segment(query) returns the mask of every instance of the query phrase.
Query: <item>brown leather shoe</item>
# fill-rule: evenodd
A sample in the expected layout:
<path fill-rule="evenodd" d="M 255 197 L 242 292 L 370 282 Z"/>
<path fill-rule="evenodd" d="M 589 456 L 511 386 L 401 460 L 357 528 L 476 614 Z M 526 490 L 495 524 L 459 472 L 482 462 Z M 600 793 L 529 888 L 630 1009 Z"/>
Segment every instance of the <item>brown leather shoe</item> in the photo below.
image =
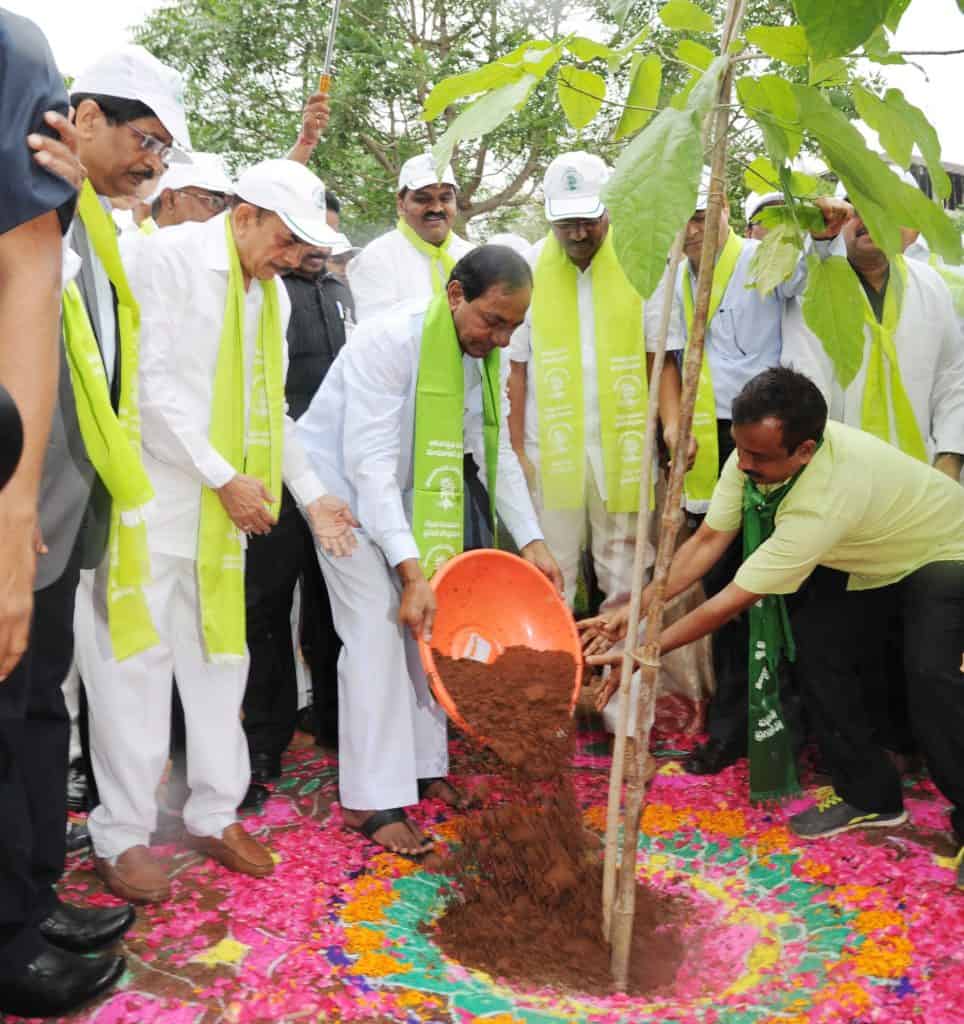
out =
<path fill-rule="evenodd" d="M 248 834 L 239 822 L 235 822 L 224 830 L 221 837 L 190 837 L 190 845 L 216 860 L 230 870 L 256 877 L 264 877 L 273 873 L 274 865 L 270 850 Z"/>
<path fill-rule="evenodd" d="M 112 865 L 108 859 L 94 856 L 95 871 L 112 893 L 130 902 L 142 904 L 164 902 L 171 896 L 170 878 L 161 864 L 143 844 L 128 849 L 117 858 L 116 864 Z"/>

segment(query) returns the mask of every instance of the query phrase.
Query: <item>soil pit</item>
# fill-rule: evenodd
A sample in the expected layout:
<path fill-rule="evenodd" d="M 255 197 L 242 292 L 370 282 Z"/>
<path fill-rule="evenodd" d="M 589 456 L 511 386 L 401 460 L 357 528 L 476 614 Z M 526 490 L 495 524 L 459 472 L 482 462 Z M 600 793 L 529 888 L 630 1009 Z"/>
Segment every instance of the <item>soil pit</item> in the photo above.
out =
<path fill-rule="evenodd" d="M 563 652 L 541 652 L 513 646 L 491 665 L 434 654 L 437 668 L 464 719 L 500 758 L 498 786 L 505 802 L 468 817 L 459 845 L 442 866 L 453 882 L 450 904 L 431 930 L 444 954 L 463 964 L 525 987 L 547 986 L 599 995 L 611 993 L 610 949 L 602 937 L 602 864 L 599 838 L 585 830 L 567 769 L 575 741 L 569 711 L 575 667 L 571 656 Z M 639 886 L 637 896 L 628 993 L 635 996 L 670 987 L 685 954 L 681 930 L 689 914 L 689 903 Z"/>

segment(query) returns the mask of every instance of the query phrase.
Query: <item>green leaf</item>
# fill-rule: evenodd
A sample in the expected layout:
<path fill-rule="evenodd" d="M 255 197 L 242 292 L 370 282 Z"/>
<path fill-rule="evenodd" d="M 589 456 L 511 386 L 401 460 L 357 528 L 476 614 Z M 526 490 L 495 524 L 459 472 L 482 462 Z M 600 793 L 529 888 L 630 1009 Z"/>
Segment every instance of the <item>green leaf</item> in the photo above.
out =
<path fill-rule="evenodd" d="M 802 134 L 799 124 L 799 112 L 797 102 L 789 82 L 777 75 L 767 75 L 756 79 L 748 77 L 738 79 L 736 83 L 737 94 L 747 113 L 760 126 L 768 152 L 781 162 L 788 161 L 797 155 L 802 143 Z"/>
<path fill-rule="evenodd" d="M 481 136 L 491 131 L 504 121 L 510 114 L 524 103 L 539 80 L 535 75 L 527 74 L 520 79 L 490 91 L 461 112 L 433 147 L 432 153 L 437 165 L 442 168 L 450 162 L 452 153 L 457 143 L 462 140 Z"/>
<path fill-rule="evenodd" d="M 634 0 L 607 0 L 607 4 L 614 21 L 621 27 L 624 25 Z"/>
<path fill-rule="evenodd" d="M 846 85 L 848 78 L 848 72 L 846 62 L 838 58 L 817 61 L 811 60 L 809 70 L 808 85 L 828 87 L 835 85 Z"/>
<path fill-rule="evenodd" d="M 808 272 L 807 286 L 802 301 L 802 310 L 805 322 L 821 341 L 834 367 L 835 374 L 842 388 L 846 389 L 854 380 L 862 364 L 865 340 L 864 335 L 864 313 L 865 299 L 859 281 L 845 256 L 833 256 L 822 261 L 815 253 L 807 258 Z"/>
<path fill-rule="evenodd" d="M 963 261 L 959 231 L 938 205 L 931 201 L 916 187 L 902 182 L 880 156 L 870 150 L 860 132 L 818 90 L 801 86 L 792 86 L 800 107 L 800 121 L 807 132 L 818 142 L 825 160 L 841 180 L 876 244 L 891 257 L 901 252 L 900 227 L 917 228 L 923 233 L 931 248 L 949 264 L 957 265 Z"/>
<path fill-rule="evenodd" d="M 692 87 L 686 109 L 664 108 L 623 151 L 605 188 L 603 198 L 612 219 L 614 245 L 622 267 L 636 290 L 645 298 L 652 294 L 664 273 L 666 257 L 678 232 L 693 214 L 703 162 L 702 124 L 716 98 L 721 76 L 729 59 L 721 55 Z"/>
<path fill-rule="evenodd" d="M 456 100 L 490 90 L 519 79 L 525 73 L 523 68 L 510 66 L 500 62 L 495 62 L 469 72 L 444 79 L 435 86 L 426 101 L 421 116 L 424 121 L 434 120 L 452 103 Z"/>
<path fill-rule="evenodd" d="M 892 32 L 896 32 L 899 22 L 910 3 L 910 0 L 892 0 L 887 15 L 885 22 L 887 28 Z M 964 11 L 964 6 L 961 10 Z"/>
<path fill-rule="evenodd" d="M 775 227 L 782 224 L 793 223 L 800 229 L 809 232 L 821 232 L 825 226 L 824 217 L 816 206 L 803 202 L 795 202 L 792 207 L 787 205 L 766 207 L 755 216 L 754 221 L 768 228 Z"/>
<path fill-rule="evenodd" d="M 572 127 L 578 130 L 589 124 L 599 111 L 605 96 L 606 81 L 599 75 L 589 70 L 568 66 L 560 69 L 557 88 L 559 100 L 567 119 Z"/>
<path fill-rule="evenodd" d="M 863 44 L 864 52 L 868 59 L 880 64 L 906 64 L 904 58 L 898 53 L 891 52 L 888 39 L 883 27 L 879 27 Z"/>
<path fill-rule="evenodd" d="M 615 141 L 636 133 L 648 123 L 653 116 L 653 111 L 628 109 L 630 107 L 655 107 L 658 102 L 662 77 L 662 64 L 657 54 L 650 54 L 644 57 L 640 54 L 635 54 L 632 60 L 630 86 L 626 101 L 627 107 L 622 113 L 614 135 Z"/>
<path fill-rule="evenodd" d="M 675 55 L 683 62 L 702 71 L 706 70 L 715 58 L 715 54 L 707 47 L 688 39 L 682 39 L 675 48 Z"/>
<path fill-rule="evenodd" d="M 700 75 L 696 72 L 691 72 L 689 77 L 680 90 L 670 98 L 669 104 L 672 108 L 680 111 L 685 110 L 688 103 L 690 94 L 699 80 Z"/>
<path fill-rule="evenodd" d="M 815 194 L 819 182 L 815 177 L 799 172 L 792 171 L 785 175 L 781 174 L 769 159 L 758 157 L 752 161 L 744 174 L 744 183 L 749 191 L 759 194 L 788 188 L 792 195 L 801 196 Z"/>
<path fill-rule="evenodd" d="M 794 66 L 805 66 L 808 60 L 809 48 L 805 31 L 800 25 L 784 26 L 756 26 L 749 29 L 746 34 L 747 40 L 771 57 Z"/>
<path fill-rule="evenodd" d="M 858 114 L 877 133 L 884 148 L 896 164 L 905 169 L 909 168 L 915 142 L 927 164 L 935 194 L 942 199 L 950 195 L 950 180 L 941 163 L 940 141 L 936 132 L 920 109 L 909 103 L 899 89 L 888 89 L 882 99 L 871 92 L 855 83 L 853 96 Z"/>
<path fill-rule="evenodd" d="M 565 41 L 565 48 L 579 60 L 586 62 L 599 58 L 608 61 L 617 53 L 611 48 L 586 37 L 576 36 Z"/>
<path fill-rule="evenodd" d="M 801 232 L 793 222 L 783 222 L 771 228 L 751 257 L 747 287 L 755 287 L 761 297 L 767 296 L 780 284 L 789 278 L 797 266 L 803 247 Z"/>
<path fill-rule="evenodd" d="M 887 16 L 892 0 L 797 0 L 793 0 L 793 5 L 799 21 L 806 33 L 810 48 L 817 59 L 843 56 L 849 53 L 864 42 L 878 26 L 882 24 Z"/>
<path fill-rule="evenodd" d="M 659 17 L 668 28 L 676 30 L 708 33 L 715 31 L 715 24 L 712 17 L 690 0 L 670 0 L 659 10 Z"/>

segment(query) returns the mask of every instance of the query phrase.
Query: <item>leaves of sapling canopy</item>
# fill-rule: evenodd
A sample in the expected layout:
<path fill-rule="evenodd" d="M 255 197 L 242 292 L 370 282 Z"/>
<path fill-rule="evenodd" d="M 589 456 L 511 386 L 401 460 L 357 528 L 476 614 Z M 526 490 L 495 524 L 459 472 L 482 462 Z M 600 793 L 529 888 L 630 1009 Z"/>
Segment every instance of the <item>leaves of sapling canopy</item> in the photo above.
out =
<path fill-rule="evenodd" d="M 891 0 L 891 2 L 885 22 L 887 28 L 892 32 L 896 32 L 899 22 L 910 3 L 910 0 Z"/>
<path fill-rule="evenodd" d="M 803 230 L 810 233 L 823 231 L 825 225 L 824 218 L 817 206 L 804 202 L 795 202 L 792 208 L 786 205 L 777 205 L 765 207 L 755 215 L 754 222 L 769 228 L 788 223 L 795 223 Z"/>
<path fill-rule="evenodd" d="M 606 82 L 600 75 L 586 69 L 567 66 L 560 70 L 557 85 L 558 98 L 568 121 L 572 127 L 578 130 L 583 128 L 591 122 L 598 112 L 605 97 Z"/>
<path fill-rule="evenodd" d="M 756 249 L 750 261 L 748 287 L 755 287 L 761 297 L 767 296 L 779 285 L 789 278 L 797 266 L 803 247 L 802 235 L 794 222 L 786 221 L 771 228 Z"/>
<path fill-rule="evenodd" d="M 669 29 L 707 33 L 715 31 L 715 24 L 712 17 L 690 0 L 670 0 L 659 11 L 660 19 Z"/>
<path fill-rule="evenodd" d="M 586 37 L 574 36 L 564 41 L 565 48 L 579 60 L 586 62 L 599 58 L 608 61 L 617 53 L 611 48 Z"/>
<path fill-rule="evenodd" d="M 802 312 L 806 323 L 821 341 L 834 367 L 835 374 L 842 388 L 846 389 L 854 380 L 863 362 L 865 297 L 859 281 L 845 256 L 833 256 L 822 260 L 814 253 L 807 258 L 808 279 L 802 302 Z"/>
<path fill-rule="evenodd" d="M 835 85 L 846 85 L 848 78 L 848 71 L 846 62 L 838 57 L 824 60 L 810 60 L 808 83 L 812 86 L 822 86 L 826 88 Z"/>
<path fill-rule="evenodd" d="M 624 25 L 634 1 L 635 0 L 607 0 L 609 9 L 614 21 L 621 27 Z"/>
<path fill-rule="evenodd" d="M 621 116 L 614 134 L 615 141 L 636 133 L 648 123 L 653 116 L 653 110 L 637 109 L 629 109 L 633 107 L 657 107 L 662 79 L 662 63 L 656 54 L 643 55 L 635 54 L 631 66 L 630 86 L 626 101 L 626 107 Z"/>
<path fill-rule="evenodd" d="M 747 41 L 756 46 L 770 57 L 794 66 L 806 66 L 808 60 L 809 48 L 806 34 L 801 25 L 792 26 L 754 26 L 747 30 L 746 35 Z"/>
<path fill-rule="evenodd" d="M 802 134 L 798 119 L 798 105 L 789 82 L 776 75 L 767 75 L 757 79 L 746 77 L 736 80 L 737 94 L 748 115 L 754 119 L 761 128 L 768 151 L 778 160 L 789 161 L 799 153 L 802 142 Z"/>
<path fill-rule="evenodd" d="M 749 191 L 762 195 L 767 192 L 783 190 L 786 184 L 792 194 L 798 196 L 812 195 L 817 191 L 818 181 L 815 177 L 800 172 L 790 171 L 784 183 L 783 176 L 768 158 L 762 157 L 754 159 L 744 173 L 744 183 Z"/>
<path fill-rule="evenodd" d="M 906 62 L 901 54 L 891 52 L 889 44 L 884 28 L 880 26 L 863 44 L 864 52 L 868 59 L 880 64 L 905 64 Z"/>
<path fill-rule="evenodd" d="M 460 140 L 479 137 L 493 130 L 524 103 L 539 80 L 535 75 L 527 74 L 520 79 L 490 91 L 462 111 L 454 120 L 432 149 L 432 153 L 438 167 L 443 168 L 449 163 L 455 146 Z"/>
<path fill-rule="evenodd" d="M 707 69 L 715 58 L 713 51 L 706 47 L 689 39 L 682 39 L 675 48 L 675 55 L 683 62 L 702 71 Z"/>
<path fill-rule="evenodd" d="M 933 250 L 948 263 L 956 265 L 963 259 L 959 231 L 938 205 L 931 201 L 916 187 L 903 183 L 880 156 L 870 150 L 861 134 L 817 89 L 794 85 L 793 89 L 799 104 L 801 125 L 819 143 L 824 159 L 843 182 L 853 203 L 877 245 L 892 257 L 901 251 L 900 226 L 920 229 Z"/>
<path fill-rule="evenodd" d="M 718 57 L 692 90 L 686 109 L 664 108 L 623 151 L 602 196 L 612 219 L 614 247 L 623 269 L 635 289 L 646 299 L 652 294 L 664 273 L 666 258 L 676 235 L 693 213 L 703 161 L 702 123 L 717 95 L 721 75 L 729 58 Z"/>
<path fill-rule="evenodd" d="M 862 44 L 887 17 L 892 0 L 813 0 L 793 0 L 793 6 L 799 21 L 805 31 L 810 48 L 817 60 L 846 55 Z"/>
<path fill-rule="evenodd" d="M 884 148 L 897 165 L 907 170 L 910 165 L 915 142 L 927 164 L 935 194 L 942 199 L 950 195 L 950 180 L 942 165 L 939 137 L 921 110 L 909 103 L 899 89 L 889 89 L 882 98 L 855 83 L 853 95 L 858 114 L 877 133 Z"/>

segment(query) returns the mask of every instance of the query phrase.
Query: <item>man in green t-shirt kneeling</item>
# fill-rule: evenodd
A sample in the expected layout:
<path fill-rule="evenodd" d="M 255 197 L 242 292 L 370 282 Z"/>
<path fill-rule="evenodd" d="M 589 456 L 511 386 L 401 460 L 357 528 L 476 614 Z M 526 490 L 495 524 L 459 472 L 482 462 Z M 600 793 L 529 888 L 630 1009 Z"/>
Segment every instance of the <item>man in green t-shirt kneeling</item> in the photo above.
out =
<path fill-rule="evenodd" d="M 667 583 L 667 599 L 683 591 L 715 564 L 742 526 L 746 537 L 743 562 L 733 581 L 714 597 L 662 631 L 658 644 L 664 654 L 706 635 L 745 610 L 750 615 L 750 710 L 751 792 L 763 797 L 792 790 L 793 768 L 781 776 L 789 750 L 775 683 L 782 655 L 795 659 L 808 711 L 834 784 L 834 792 L 789 821 L 795 834 L 812 840 L 859 827 L 897 825 L 906 819 L 897 772 L 869 729 L 854 668 L 858 630 L 874 628 L 872 609 L 886 595 L 901 609 L 911 724 L 935 784 L 953 804 L 951 820 L 958 842 L 964 845 L 964 493 L 954 480 L 865 432 L 827 420 L 827 406 L 818 388 L 805 376 L 787 368 L 773 368 L 750 380 L 733 402 L 732 433 L 737 448 L 724 467 L 703 525 L 675 554 Z M 626 633 L 626 607 L 581 624 L 588 664 L 609 664 L 622 656 L 606 649 Z M 618 684 L 618 673 L 611 673 L 600 700 L 606 701 Z M 960 858 L 957 883 L 964 888 L 964 858 Z M 642 597 L 645 611 L 651 597 L 649 588 Z"/>

